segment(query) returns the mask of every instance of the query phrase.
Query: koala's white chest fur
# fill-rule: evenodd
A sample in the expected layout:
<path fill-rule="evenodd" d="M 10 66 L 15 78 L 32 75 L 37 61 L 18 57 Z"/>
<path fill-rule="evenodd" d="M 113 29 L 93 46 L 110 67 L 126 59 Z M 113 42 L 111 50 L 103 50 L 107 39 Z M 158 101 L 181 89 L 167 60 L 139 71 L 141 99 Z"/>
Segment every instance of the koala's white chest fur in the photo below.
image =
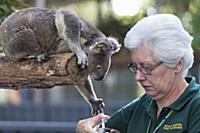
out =
<path fill-rule="evenodd" d="M 56 26 L 59 37 L 63 39 L 63 40 L 67 40 L 66 31 L 66 26 L 64 20 L 64 15 L 59 9 L 57 12 L 56 10 L 55 17 L 55 26 Z"/>
<path fill-rule="evenodd" d="M 59 10 L 55 12 L 55 24 L 57 31 L 58 36 L 57 41 L 56 51 L 54 51 L 55 53 L 59 52 L 57 53 L 69 52 L 71 51 L 70 46 L 70 45 L 74 45 L 69 43 L 72 43 L 66 33 L 67 32 L 66 28 L 67 29 L 64 18 L 64 14 L 60 11 L 62 10 Z"/>

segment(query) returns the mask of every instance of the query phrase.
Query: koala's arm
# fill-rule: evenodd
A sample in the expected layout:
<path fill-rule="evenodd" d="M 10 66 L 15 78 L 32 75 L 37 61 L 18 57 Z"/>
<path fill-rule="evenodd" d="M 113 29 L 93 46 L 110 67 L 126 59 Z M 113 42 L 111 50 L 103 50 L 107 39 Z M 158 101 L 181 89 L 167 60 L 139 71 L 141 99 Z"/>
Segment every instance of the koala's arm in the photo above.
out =
<path fill-rule="evenodd" d="M 76 87 L 80 93 L 84 98 L 90 105 L 92 110 L 92 115 L 96 115 L 102 112 L 103 112 L 103 110 L 104 104 L 102 99 L 97 98 L 96 94 L 95 94 L 92 82 L 90 77 L 88 76 L 87 80 L 85 82 L 79 83 Z"/>

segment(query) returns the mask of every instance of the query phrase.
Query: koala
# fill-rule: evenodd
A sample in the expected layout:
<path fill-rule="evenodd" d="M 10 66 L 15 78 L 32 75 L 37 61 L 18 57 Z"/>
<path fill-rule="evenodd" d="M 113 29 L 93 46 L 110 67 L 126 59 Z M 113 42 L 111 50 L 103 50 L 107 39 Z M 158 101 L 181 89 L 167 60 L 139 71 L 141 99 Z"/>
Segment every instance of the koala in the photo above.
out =
<path fill-rule="evenodd" d="M 32 56 L 36 58 L 38 62 L 42 62 L 48 60 L 48 56 L 54 54 L 71 52 L 75 54 L 77 58 L 77 64 L 81 66 L 83 69 L 88 66 L 88 68 L 90 75 L 84 81 L 77 82 L 77 87 L 81 94 L 85 99 L 91 106 L 92 110 L 92 114 L 97 114 L 101 112 L 104 105 L 102 99 L 98 99 L 94 91 L 92 82 L 91 81 L 91 77 L 95 80 L 102 80 L 108 72 L 110 65 L 111 59 L 111 55 L 119 51 L 120 47 L 119 42 L 115 39 L 110 37 L 106 37 L 103 33 L 96 28 L 91 25 L 83 19 L 74 13 L 68 11 L 57 9 L 33 8 L 28 8 L 26 9 L 19 10 L 8 16 L 0 26 L 0 43 L 2 47 L 3 51 L 8 58 L 14 61 L 19 61 Z"/>

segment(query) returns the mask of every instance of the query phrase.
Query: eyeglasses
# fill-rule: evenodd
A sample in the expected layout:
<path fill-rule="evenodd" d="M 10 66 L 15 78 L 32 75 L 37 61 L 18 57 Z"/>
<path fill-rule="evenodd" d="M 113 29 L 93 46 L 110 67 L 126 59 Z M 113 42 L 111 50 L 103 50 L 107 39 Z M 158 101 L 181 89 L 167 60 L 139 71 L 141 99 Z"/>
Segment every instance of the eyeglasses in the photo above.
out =
<path fill-rule="evenodd" d="M 134 73 L 137 73 L 137 70 L 140 70 L 141 73 L 145 75 L 151 75 L 152 71 L 156 68 L 162 64 L 163 64 L 163 61 L 161 61 L 153 65 L 147 64 L 149 65 L 141 63 L 139 68 L 136 63 L 129 63 L 128 66 L 129 70 Z"/>

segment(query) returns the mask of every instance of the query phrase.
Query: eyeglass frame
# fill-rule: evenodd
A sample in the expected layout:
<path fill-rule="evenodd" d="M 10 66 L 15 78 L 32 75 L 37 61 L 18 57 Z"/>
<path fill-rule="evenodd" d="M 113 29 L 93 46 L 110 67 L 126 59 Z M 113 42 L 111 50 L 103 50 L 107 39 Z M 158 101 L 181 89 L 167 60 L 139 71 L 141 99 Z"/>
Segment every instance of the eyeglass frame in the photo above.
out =
<path fill-rule="evenodd" d="M 138 67 L 136 63 L 130 62 L 132 63 L 128 63 L 128 68 L 131 72 L 136 73 L 137 73 L 137 69 L 138 70 L 144 75 L 151 75 L 153 70 L 165 62 L 162 61 L 157 62 L 156 64 L 152 65 L 148 64 L 148 68 L 147 66 L 145 67 L 143 63 L 139 64 L 142 66 Z M 135 63 L 135 67 L 134 65 Z"/>

